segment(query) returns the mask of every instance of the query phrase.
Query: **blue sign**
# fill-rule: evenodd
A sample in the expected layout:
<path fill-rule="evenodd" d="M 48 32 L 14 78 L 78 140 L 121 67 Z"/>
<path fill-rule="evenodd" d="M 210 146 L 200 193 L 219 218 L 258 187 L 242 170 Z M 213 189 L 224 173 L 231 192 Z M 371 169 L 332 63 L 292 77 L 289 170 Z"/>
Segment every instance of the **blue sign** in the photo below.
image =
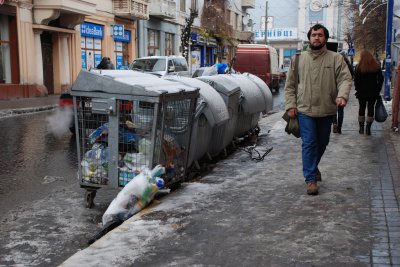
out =
<path fill-rule="evenodd" d="M 121 70 L 119 69 L 124 69 L 123 66 L 123 59 L 122 54 L 118 53 L 116 56 L 116 69 Z"/>
<path fill-rule="evenodd" d="M 348 51 L 347 55 L 348 53 L 348 56 L 354 56 L 355 54 L 355 48 L 349 48 Z"/>
<path fill-rule="evenodd" d="M 123 36 L 115 36 L 114 34 L 114 41 L 117 41 L 129 43 L 131 39 L 131 32 L 127 30 L 125 30 Z"/>
<path fill-rule="evenodd" d="M 94 54 L 94 65 L 95 63 L 94 67 L 96 68 L 100 63 L 102 59 L 102 57 L 101 52 L 99 52 L 95 51 Z"/>
<path fill-rule="evenodd" d="M 91 37 L 98 38 L 103 38 L 104 36 L 104 27 L 105 26 L 96 24 L 85 22 L 84 22 L 80 25 L 81 31 L 81 36 Z"/>
<path fill-rule="evenodd" d="M 87 69 L 86 60 L 86 51 L 82 50 L 84 51 L 81 51 L 82 66 L 82 69 Z"/>
<path fill-rule="evenodd" d="M 124 34 L 124 25 L 114 25 L 113 28 L 113 34 L 114 38 L 117 37 L 122 37 Z"/>

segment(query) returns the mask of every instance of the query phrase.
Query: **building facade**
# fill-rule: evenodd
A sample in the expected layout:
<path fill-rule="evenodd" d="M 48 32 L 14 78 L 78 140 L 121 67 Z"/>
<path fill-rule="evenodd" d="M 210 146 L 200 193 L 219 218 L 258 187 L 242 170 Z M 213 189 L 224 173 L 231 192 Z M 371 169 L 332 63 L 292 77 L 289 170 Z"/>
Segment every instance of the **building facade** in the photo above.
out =
<path fill-rule="evenodd" d="M 279 61 L 280 65 L 288 65 L 290 61 L 290 57 L 295 54 L 298 49 L 302 49 L 304 45 L 308 41 L 307 37 L 307 33 L 310 27 L 317 23 L 323 24 L 329 31 L 331 35 L 329 41 L 334 43 L 338 43 L 340 49 L 343 44 L 341 36 L 343 25 L 340 5 L 335 5 L 332 1 L 322 0 L 288 0 L 284 1 L 280 0 L 268 0 L 268 8 L 266 8 L 266 1 L 256 0 L 256 8 L 249 11 L 250 17 L 250 22 L 249 24 L 252 28 L 255 35 L 255 43 L 263 43 L 268 42 L 268 44 L 276 48 L 279 54 Z M 265 38 L 265 17 L 268 17 L 267 22 L 267 38 Z"/>
<path fill-rule="evenodd" d="M 156 55 L 178 55 L 182 53 L 181 34 L 191 9 L 197 8 L 200 14 L 192 27 L 191 50 L 190 61 L 196 66 L 209 66 L 214 65 L 218 56 L 229 62 L 235 45 L 242 42 L 251 42 L 252 34 L 243 23 L 248 8 L 254 7 L 254 0 L 220 0 L 224 7 L 223 19 L 232 28 L 232 32 L 228 38 L 201 35 L 205 31 L 200 19 L 204 1 L 186 0 L 53 0 L 1 0 L 0 8 L 0 99 L 42 96 L 50 94 L 60 94 L 70 88 L 80 71 L 97 67 L 103 57 L 109 57 L 117 69 L 127 69 L 132 60 L 138 57 Z"/>

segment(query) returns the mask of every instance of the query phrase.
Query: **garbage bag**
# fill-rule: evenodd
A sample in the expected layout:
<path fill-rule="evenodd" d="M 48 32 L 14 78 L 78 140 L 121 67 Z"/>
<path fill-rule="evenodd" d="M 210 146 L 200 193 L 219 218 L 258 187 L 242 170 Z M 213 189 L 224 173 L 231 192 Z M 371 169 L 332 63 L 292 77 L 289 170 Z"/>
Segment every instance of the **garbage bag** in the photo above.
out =
<path fill-rule="evenodd" d="M 153 199 L 157 191 L 164 186 L 164 180 L 159 177 L 165 174 L 165 168 L 158 164 L 152 171 L 147 168 L 144 169 L 136 176 L 119 192 L 117 196 L 110 204 L 102 218 L 103 227 L 113 221 L 123 221 L 129 218 L 148 205 Z"/>
<path fill-rule="evenodd" d="M 382 97 L 380 95 L 377 99 L 375 106 L 375 121 L 380 122 L 385 122 L 388 116 L 388 114 L 385 107 L 383 103 Z"/>

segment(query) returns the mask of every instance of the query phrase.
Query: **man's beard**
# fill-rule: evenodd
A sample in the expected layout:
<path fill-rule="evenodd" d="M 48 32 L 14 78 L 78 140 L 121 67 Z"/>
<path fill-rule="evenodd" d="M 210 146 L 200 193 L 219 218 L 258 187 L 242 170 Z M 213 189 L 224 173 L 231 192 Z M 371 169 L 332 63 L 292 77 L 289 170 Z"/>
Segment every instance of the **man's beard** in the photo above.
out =
<path fill-rule="evenodd" d="M 319 50 L 325 46 L 325 43 L 320 43 L 320 44 L 315 46 L 310 43 L 310 48 L 313 50 Z"/>

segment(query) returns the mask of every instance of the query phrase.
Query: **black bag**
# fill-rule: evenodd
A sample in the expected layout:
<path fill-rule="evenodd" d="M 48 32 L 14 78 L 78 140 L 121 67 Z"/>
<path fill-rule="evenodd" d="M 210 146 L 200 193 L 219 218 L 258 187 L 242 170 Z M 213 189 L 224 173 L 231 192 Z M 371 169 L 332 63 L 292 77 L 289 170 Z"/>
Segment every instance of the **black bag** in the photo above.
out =
<path fill-rule="evenodd" d="M 288 134 L 292 134 L 293 135 L 297 138 L 301 137 L 299 124 L 297 115 L 296 118 L 291 118 L 289 117 L 287 112 L 286 111 L 282 117 L 287 123 L 285 130 Z"/>
<path fill-rule="evenodd" d="M 375 106 L 375 121 L 378 122 L 385 122 L 388 116 L 388 114 L 382 100 L 382 97 L 380 96 L 378 96 Z"/>

